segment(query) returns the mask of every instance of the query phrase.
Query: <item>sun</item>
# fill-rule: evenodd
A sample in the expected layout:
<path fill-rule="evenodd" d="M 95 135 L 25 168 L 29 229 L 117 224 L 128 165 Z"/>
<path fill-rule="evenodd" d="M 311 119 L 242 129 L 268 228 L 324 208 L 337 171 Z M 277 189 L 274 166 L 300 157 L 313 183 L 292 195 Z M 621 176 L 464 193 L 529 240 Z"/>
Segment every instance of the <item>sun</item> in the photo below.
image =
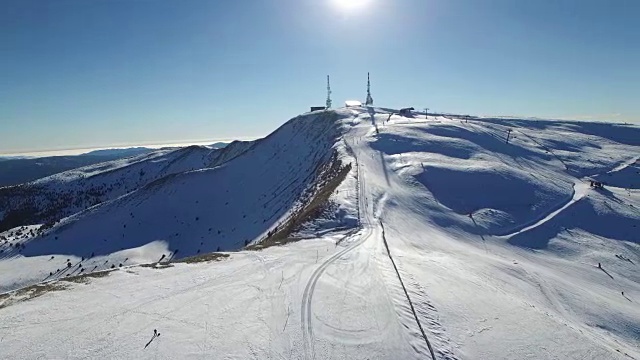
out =
<path fill-rule="evenodd" d="M 332 0 L 333 4 L 340 9 L 348 11 L 349 10 L 353 10 L 361 8 L 365 6 L 369 3 L 369 0 Z"/>

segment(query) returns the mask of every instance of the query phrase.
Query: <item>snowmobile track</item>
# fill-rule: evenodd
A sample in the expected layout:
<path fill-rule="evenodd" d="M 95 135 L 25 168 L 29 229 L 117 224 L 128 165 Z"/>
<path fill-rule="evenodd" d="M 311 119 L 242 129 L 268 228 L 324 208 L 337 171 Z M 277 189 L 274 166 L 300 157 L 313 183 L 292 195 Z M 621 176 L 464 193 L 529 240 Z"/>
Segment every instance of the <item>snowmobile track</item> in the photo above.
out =
<path fill-rule="evenodd" d="M 306 358 L 311 359 L 315 358 L 313 341 L 312 310 L 312 302 L 314 290 L 319 279 L 325 271 L 331 264 L 344 255 L 355 249 L 362 244 L 368 239 L 372 232 L 371 228 L 365 228 L 365 234 L 360 235 L 358 240 L 344 249 L 333 255 L 327 259 L 314 271 L 306 285 L 302 300 L 301 311 L 301 324 L 303 336 L 303 346 Z M 364 207 L 360 203 L 366 198 L 363 195 L 365 187 L 359 174 L 359 166 L 356 158 L 356 167 L 359 191 L 358 194 L 358 202 L 360 207 Z M 354 232 L 346 234 L 343 239 L 350 237 Z"/>
<path fill-rule="evenodd" d="M 359 240 L 341 251 L 335 254 L 323 262 L 314 272 L 307 283 L 303 296 L 301 310 L 301 323 L 303 335 L 303 344 L 306 356 L 306 357 L 311 359 L 315 358 L 313 342 L 313 329 L 311 320 L 312 304 L 313 294 L 318 280 L 329 266 L 339 258 L 361 245 L 369 237 L 368 236 L 361 236 Z"/>

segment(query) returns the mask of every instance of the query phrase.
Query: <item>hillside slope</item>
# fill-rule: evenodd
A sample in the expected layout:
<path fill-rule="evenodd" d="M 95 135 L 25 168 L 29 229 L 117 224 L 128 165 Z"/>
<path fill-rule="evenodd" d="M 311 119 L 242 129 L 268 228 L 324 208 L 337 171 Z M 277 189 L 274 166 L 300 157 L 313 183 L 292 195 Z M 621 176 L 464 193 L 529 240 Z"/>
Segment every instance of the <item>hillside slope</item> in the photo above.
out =
<path fill-rule="evenodd" d="M 322 171 L 339 161 L 333 148 L 339 131 L 339 116 L 336 112 L 296 118 L 234 157 L 234 144 L 213 153 L 207 148 L 191 147 L 178 150 L 169 161 L 162 160 L 162 168 L 156 171 L 167 175 L 124 195 L 85 210 L 63 220 L 34 238 L 20 241 L 25 247 L 7 247 L 3 257 L 17 257 L 3 266 L 39 268 L 37 272 L 31 271 L 24 277 L 14 270 L 14 276 L 5 276 L 0 286 L 8 289 L 44 279 L 50 280 L 84 272 L 92 272 L 126 265 L 181 258 L 214 251 L 237 250 L 264 236 L 305 203 Z M 83 180 L 93 183 L 118 183 L 124 191 L 133 185 L 123 180 L 133 178 L 128 174 L 136 174 L 139 166 L 144 166 L 145 177 L 150 170 L 147 164 L 158 156 L 143 161 L 137 160 L 132 164 L 107 163 L 98 168 L 85 168 L 80 172 L 85 178 L 77 181 L 77 173 L 63 173 L 54 179 L 43 179 L 44 186 L 54 188 L 61 183 L 68 189 L 68 178 L 82 186 L 87 186 Z M 229 160 L 219 166 L 215 166 L 218 159 Z M 91 171 L 96 171 L 98 179 L 92 179 Z M 113 171 L 105 171 L 106 166 L 113 167 Z"/>
<path fill-rule="evenodd" d="M 166 176 L 192 170 L 216 166 L 225 162 L 240 154 L 252 145 L 252 142 L 235 142 L 222 149 L 213 149 L 203 146 L 192 146 L 183 148 L 158 150 L 150 153 L 91 165 L 53 175 L 28 183 L 16 186 L 0 188 L 0 232 L 18 226 L 45 223 L 50 224 L 72 214 L 98 204 L 121 196 Z"/>
<path fill-rule="evenodd" d="M 150 152 L 153 150 L 145 148 L 131 148 L 114 151 L 106 151 L 106 150 L 90 152 L 85 154 L 70 156 L 55 156 L 31 158 L 2 159 L 0 162 L 0 187 L 20 184 L 65 171 L 94 164 L 123 158 Z"/>
<path fill-rule="evenodd" d="M 280 208 L 297 209 L 295 191 L 305 188 L 303 179 L 318 165 L 338 161 L 352 164 L 348 176 L 331 195 L 329 210 L 299 229 L 306 240 L 261 250 L 227 253 L 228 258 L 203 264 L 174 264 L 166 268 L 127 267 L 86 283 L 55 282 L 0 297 L 0 321 L 12 330 L 3 335 L 2 357 L 25 358 L 34 356 L 124 358 L 190 357 L 352 359 L 640 359 L 640 277 L 637 270 L 640 263 L 640 197 L 637 168 L 640 151 L 640 128 L 634 126 L 556 121 L 428 116 L 417 112 L 406 118 L 379 108 L 350 108 L 337 111 L 338 119 L 322 122 L 310 115 L 295 119 L 241 156 L 219 168 L 184 173 L 68 219 L 45 236 L 64 235 L 75 238 L 105 233 L 132 242 L 141 237 L 153 242 L 127 251 L 141 259 L 178 249 L 185 253 L 260 238 L 276 224 L 260 227 L 260 221 Z M 44 237 L 29 244 L 12 261 L 22 261 L 23 273 L 38 272 L 35 261 L 49 261 L 47 256 L 21 255 L 56 243 Z M 358 219 L 347 229 L 325 233 L 322 226 L 333 218 Z M 226 231 L 199 239 L 209 229 L 202 221 L 214 223 Z M 59 236 L 60 249 L 75 248 L 79 243 Z M 179 229 L 179 240 L 162 238 L 170 229 Z M 590 187 L 590 180 L 605 180 L 604 189 Z M 109 261 L 120 260 L 127 250 L 110 254 Z M 273 218 L 288 216 L 283 209 Z M 125 209 L 135 208 L 134 219 Z M 207 200 L 207 207 L 194 202 Z M 25 341 L 31 352 L 23 352 Z M 155 328 L 162 336 L 152 337 Z M 136 220 L 148 225 L 137 227 Z"/>
<path fill-rule="evenodd" d="M 435 349 L 443 351 L 438 358 L 570 358 L 574 359 L 639 358 L 640 310 L 634 303 L 640 298 L 640 284 L 636 265 L 640 260 L 640 194 L 635 189 L 640 182 L 640 174 L 628 170 L 640 157 L 640 128 L 626 125 L 553 121 L 530 121 L 495 119 L 478 119 L 471 121 L 453 118 L 408 119 L 375 114 L 379 135 L 369 129 L 369 143 L 355 145 L 368 177 L 369 196 L 378 202 L 380 226 L 396 265 L 427 334 Z M 602 189 L 589 188 L 589 182 L 621 171 L 626 173 L 623 189 L 612 181 Z"/>

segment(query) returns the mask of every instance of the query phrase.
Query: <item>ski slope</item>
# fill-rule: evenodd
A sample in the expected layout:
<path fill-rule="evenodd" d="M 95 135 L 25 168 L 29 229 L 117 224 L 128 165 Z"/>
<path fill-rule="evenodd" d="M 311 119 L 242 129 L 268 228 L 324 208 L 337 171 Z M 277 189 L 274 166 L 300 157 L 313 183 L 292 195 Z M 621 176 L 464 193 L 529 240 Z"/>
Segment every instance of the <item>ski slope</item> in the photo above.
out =
<path fill-rule="evenodd" d="M 503 238 L 508 238 L 524 233 L 528 231 L 536 228 L 553 219 L 557 215 L 562 213 L 569 207 L 586 196 L 589 190 L 589 186 L 585 183 L 581 182 L 576 182 L 574 185 L 574 192 L 572 198 L 568 201 L 561 207 L 545 216 L 531 225 L 526 226 L 519 230 L 515 232 L 505 235 L 499 237 Z"/>
<path fill-rule="evenodd" d="M 251 226 L 262 215 L 260 199 L 291 181 L 305 189 L 299 178 L 336 153 L 343 164 L 352 163 L 350 174 L 330 197 L 330 214 L 324 213 L 301 229 L 306 240 L 263 250 L 231 252 L 227 259 L 200 264 L 176 264 L 162 269 L 128 266 L 85 282 L 51 282 L 65 287 L 26 301 L 17 292 L 0 300 L 0 358 L 125 358 L 398 359 L 640 359 L 640 278 L 637 267 L 640 263 L 640 197 L 636 167 L 640 147 L 640 128 L 625 125 L 509 119 L 424 117 L 420 112 L 409 118 L 391 114 L 390 109 L 352 108 L 339 110 L 329 117 L 301 116 L 290 121 L 264 141 L 220 168 L 186 173 L 68 219 L 55 231 L 78 238 L 107 233 L 122 220 L 112 214 L 125 213 L 135 203 L 145 225 L 121 242 L 133 250 L 157 255 L 171 249 L 174 243 L 149 241 L 172 228 L 184 233 L 178 244 L 198 244 L 199 226 L 192 221 L 184 227 L 168 218 L 152 222 L 164 205 L 173 214 L 187 213 L 185 220 L 197 214 L 220 226 L 236 226 L 242 237 L 257 243 L 269 227 Z M 0 262 L 2 278 L 17 268 L 9 262 L 49 258 L 22 254 Z M 225 199 L 229 188 L 238 211 L 246 210 L 248 220 L 217 206 Z M 280 219 L 296 207 L 298 194 L 280 198 Z M 612 178 L 602 190 L 590 189 L 588 180 Z M 335 214 L 351 227 L 330 232 Z M 243 183 L 257 174 L 260 180 L 249 187 Z M 70 241 L 58 253 L 79 245 Z M 206 208 L 216 217 L 204 217 Z M 161 252 L 146 248 L 161 245 Z M 170 194 L 180 194 L 173 204 Z M 152 339 L 154 329 L 162 335 Z M 205 207 L 195 206 L 196 197 Z"/>

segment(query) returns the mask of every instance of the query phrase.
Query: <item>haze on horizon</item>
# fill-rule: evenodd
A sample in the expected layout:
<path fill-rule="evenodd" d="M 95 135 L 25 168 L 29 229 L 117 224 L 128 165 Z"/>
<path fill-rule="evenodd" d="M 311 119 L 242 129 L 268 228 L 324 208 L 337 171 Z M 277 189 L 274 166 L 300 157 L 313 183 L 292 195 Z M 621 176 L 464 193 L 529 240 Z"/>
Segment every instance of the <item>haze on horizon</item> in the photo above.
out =
<path fill-rule="evenodd" d="M 171 147 L 182 147 L 194 145 L 202 145 L 206 146 L 218 143 L 230 143 L 234 141 L 251 141 L 259 138 L 253 137 L 248 137 L 246 138 L 224 139 L 211 139 L 207 140 L 199 139 L 189 139 L 177 142 L 169 142 L 159 143 L 155 142 L 122 144 L 113 144 L 105 146 L 82 147 L 70 148 L 60 148 L 15 152 L 0 152 L 0 158 L 31 157 L 66 156 L 70 156 L 84 154 L 96 150 L 119 149 L 123 149 L 139 147 L 144 147 L 152 149 L 157 149 Z"/>
<path fill-rule="evenodd" d="M 640 94 L 640 24 L 640 3 L 633 1 L 564 0 L 535 2 L 451 0 L 250 0 L 239 2 L 168 1 L 162 2 L 63 1 L 11 0 L 3 3 L 0 21 L 2 81 L 0 85 L 0 153 L 20 153 L 46 150 L 107 147 L 116 144 L 181 143 L 189 139 L 252 138 L 264 136 L 288 119 L 315 105 L 324 105 L 326 75 L 331 74 L 334 106 L 348 98 L 364 98 L 367 71 L 372 73 L 373 97 L 378 105 L 428 107 L 434 110 L 482 115 L 511 115 L 637 123 L 640 115 L 636 97 Z"/>

